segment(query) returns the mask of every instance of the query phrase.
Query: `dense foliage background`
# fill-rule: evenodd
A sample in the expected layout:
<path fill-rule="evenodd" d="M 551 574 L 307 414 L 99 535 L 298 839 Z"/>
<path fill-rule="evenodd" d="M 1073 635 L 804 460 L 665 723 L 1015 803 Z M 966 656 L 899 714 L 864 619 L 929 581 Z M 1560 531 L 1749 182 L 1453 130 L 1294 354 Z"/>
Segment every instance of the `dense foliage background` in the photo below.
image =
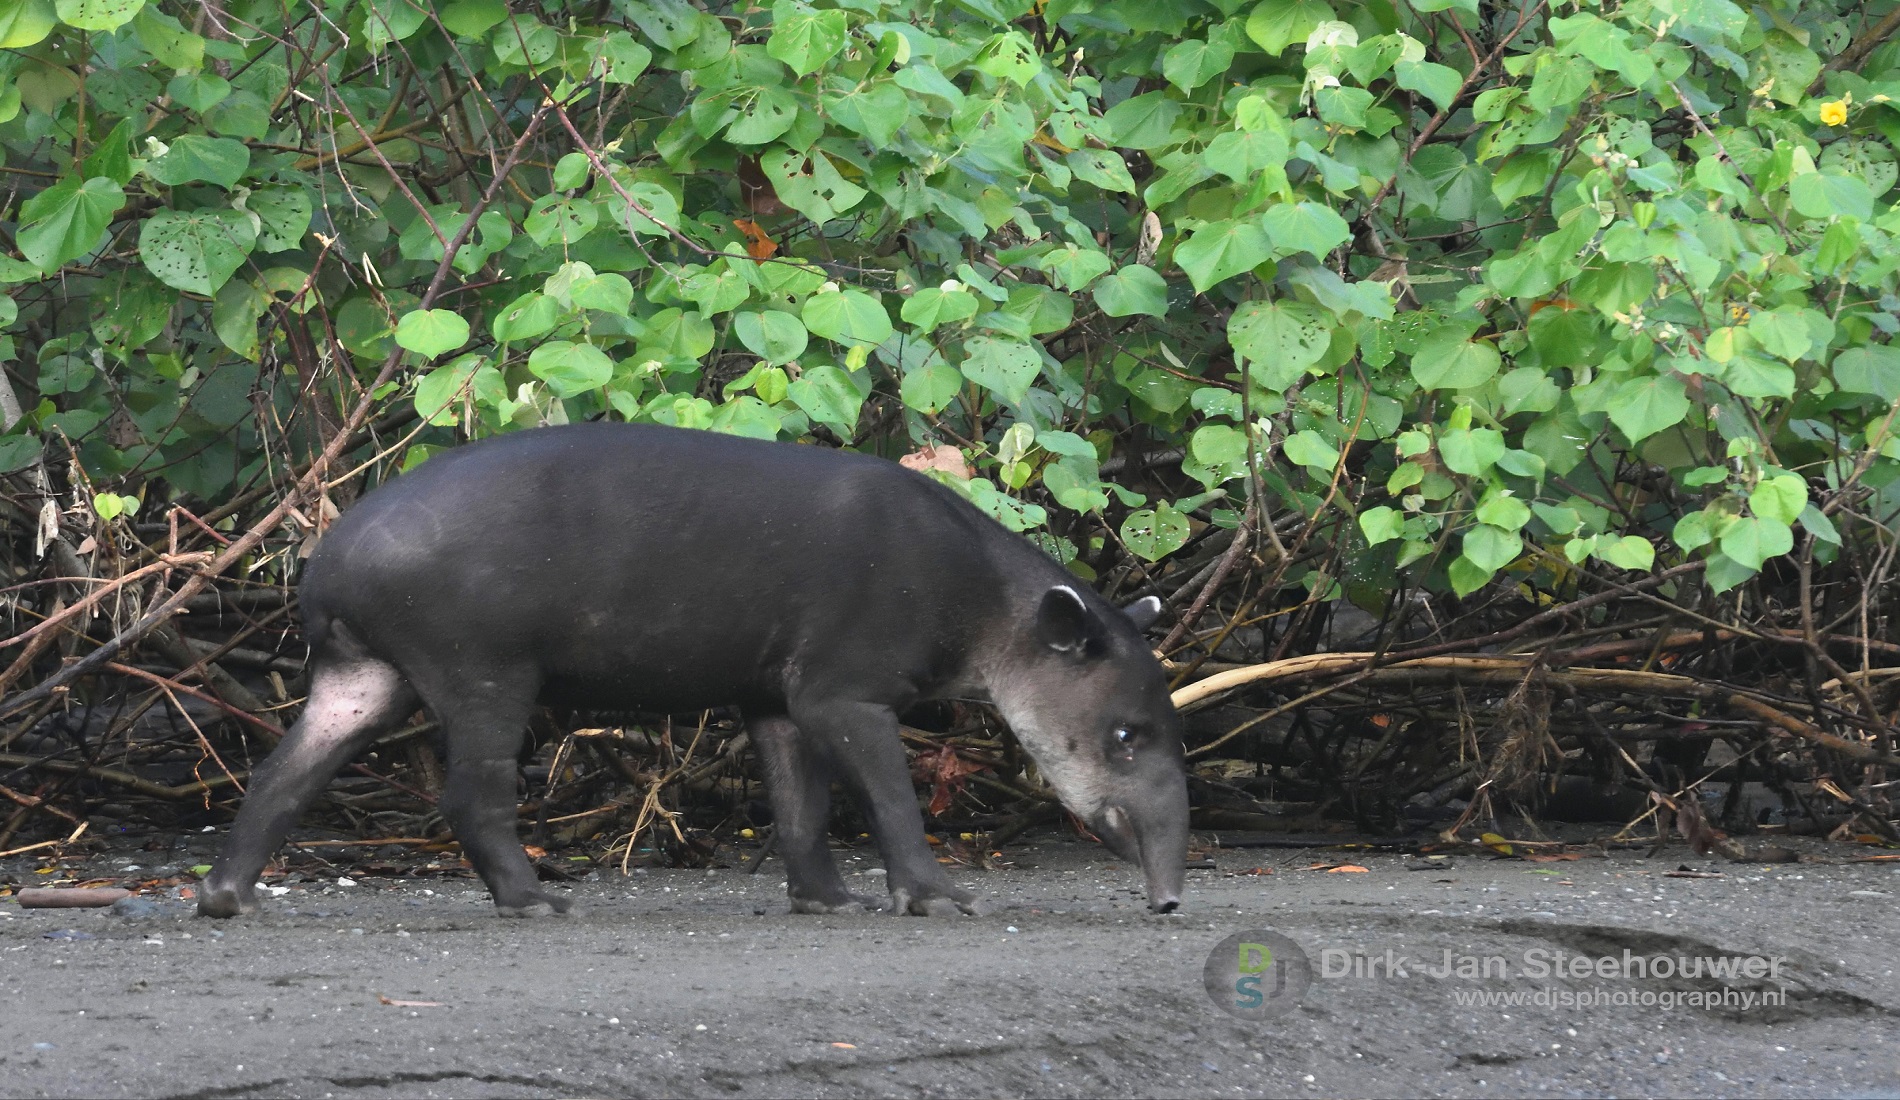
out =
<path fill-rule="evenodd" d="M 41 790 L 65 792 L 108 754 L 138 758 L 137 713 L 203 697 L 227 732 L 196 730 L 186 755 L 245 754 L 295 696 L 297 651 L 280 594 L 301 552 L 362 489 L 465 438 L 589 417 L 648 421 L 908 456 L 1117 597 L 1160 591 L 1175 614 L 1163 645 L 1184 677 L 1251 664 L 1256 703 L 1311 648 L 1376 650 L 1377 659 L 1297 669 L 1332 686 L 1196 728 L 1201 744 L 1326 785 L 1382 776 L 1356 810 L 1388 818 L 1409 797 L 1470 798 L 1586 759 L 1669 795 L 1705 775 L 1650 767 L 1652 745 L 1732 736 L 1731 753 L 1884 833 L 1896 703 L 1891 589 L 1900 493 L 1900 300 L 1895 294 L 1900 9 L 1885 3 L 1481 0 L 779 0 L 775 3 L 332 0 L 7 0 L 0 4 L 0 356 L 8 584 L 10 742 L 81 699 L 138 701 L 69 745 L 13 753 L 12 766 L 80 759 Z M 1397 705 L 1376 665 L 1485 650 L 1515 665 L 1420 665 Z M 1584 681 L 1562 669 L 1594 662 L 1659 680 Z M 243 618 L 168 622 L 185 606 L 246 609 Z M 1484 698 L 1503 701 L 1503 721 L 1467 717 Z M 233 596 L 205 604 L 212 573 Z M 1550 654 L 1592 637 L 1589 656 Z"/>

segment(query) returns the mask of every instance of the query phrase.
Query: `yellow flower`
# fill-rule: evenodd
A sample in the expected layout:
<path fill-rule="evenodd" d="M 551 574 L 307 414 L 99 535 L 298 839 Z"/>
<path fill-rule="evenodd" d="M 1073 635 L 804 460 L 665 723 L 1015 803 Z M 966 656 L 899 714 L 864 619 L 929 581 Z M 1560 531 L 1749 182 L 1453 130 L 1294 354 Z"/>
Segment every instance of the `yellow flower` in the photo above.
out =
<path fill-rule="evenodd" d="M 1822 124 L 1829 126 L 1841 126 L 1846 122 L 1848 115 L 1847 103 L 1844 99 L 1823 103 L 1819 111 L 1819 119 Z"/>

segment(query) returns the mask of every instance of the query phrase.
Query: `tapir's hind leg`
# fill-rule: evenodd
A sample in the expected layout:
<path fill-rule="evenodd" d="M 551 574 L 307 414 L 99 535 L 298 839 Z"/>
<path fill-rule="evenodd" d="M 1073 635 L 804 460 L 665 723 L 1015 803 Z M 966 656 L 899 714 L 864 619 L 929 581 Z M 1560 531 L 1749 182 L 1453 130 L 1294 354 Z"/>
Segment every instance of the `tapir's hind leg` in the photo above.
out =
<path fill-rule="evenodd" d="M 253 775 L 240 810 L 215 865 L 200 889 L 199 913 L 213 917 L 230 917 L 255 908 L 254 883 L 289 831 L 336 772 L 378 734 L 416 708 L 418 698 L 395 667 L 363 653 L 340 630 L 332 651 L 316 659 L 307 706 L 289 733 Z"/>
<path fill-rule="evenodd" d="M 886 867 L 891 909 L 896 913 L 929 916 L 982 913 L 983 905 L 974 893 L 955 886 L 930 850 L 894 711 L 881 704 L 826 698 L 791 700 L 790 715 L 807 739 L 823 744 L 869 818 Z"/>
<path fill-rule="evenodd" d="M 786 867 L 791 908 L 796 913 L 827 913 L 881 907 L 879 899 L 853 895 L 847 888 L 828 849 L 829 793 L 828 768 L 815 747 L 802 738 L 797 727 L 785 715 L 760 715 L 747 711 L 744 716 L 749 737 L 760 758 L 773 815 L 775 846 Z"/>
<path fill-rule="evenodd" d="M 429 708 L 444 725 L 449 760 L 439 807 L 465 854 L 488 887 L 499 914 L 511 917 L 538 917 L 569 911 L 569 900 L 540 890 L 538 878 L 524 851 L 516 828 L 518 756 L 525 738 L 537 687 L 518 676 L 477 677 L 459 669 L 456 677 L 438 684 L 426 678 L 420 685 Z"/>

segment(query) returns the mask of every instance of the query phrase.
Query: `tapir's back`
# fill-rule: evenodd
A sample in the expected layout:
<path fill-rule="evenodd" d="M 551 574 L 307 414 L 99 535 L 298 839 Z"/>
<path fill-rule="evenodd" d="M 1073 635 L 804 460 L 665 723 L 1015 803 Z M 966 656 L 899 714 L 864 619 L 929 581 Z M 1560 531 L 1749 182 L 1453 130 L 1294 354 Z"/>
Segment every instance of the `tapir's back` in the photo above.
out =
<path fill-rule="evenodd" d="M 586 704 L 685 707 L 746 701 L 733 693 L 775 695 L 789 666 L 822 670 L 826 661 L 886 663 L 893 675 L 924 680 L 956 671 L 936 667 L 966 655 L 971 630 L 1005 595 L 1005 574 L 1060 577 L 1059 567 L 946 489 L 890 462 L 848 453 L 647 425 L 583 424 L 504 435 L 440 455 L 365 497 L 326 534 L 307 568 L 301 592 L 314 646 L 338 619 L 374 651 L 404 667 L 451 659 L 473 668 L 534 666 L 551 695 Z"/>

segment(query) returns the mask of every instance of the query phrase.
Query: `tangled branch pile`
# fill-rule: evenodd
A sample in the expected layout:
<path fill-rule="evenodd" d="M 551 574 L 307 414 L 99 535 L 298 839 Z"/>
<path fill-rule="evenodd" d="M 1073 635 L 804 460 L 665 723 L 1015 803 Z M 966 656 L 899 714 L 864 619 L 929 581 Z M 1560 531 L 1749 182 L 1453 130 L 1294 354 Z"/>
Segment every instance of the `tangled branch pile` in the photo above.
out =
<path fill-rule="evenodd" d="M 926 468 L 1114 597 L 1164 596 L 1164 650 L 1195 703 L 1191 737 L 1204 823 L 1251 826 L 1285 815 L 1457 828 L 1610 784 L 1692 817 L 1705 795 L 1727 825 L 1840 826 L 1891 840 L 1900 646 L 1891 606 L 1900 486 L 1900 297 L 1895 286 L 1900 13 L 1855 3 L 1485 0 L 781 0 L 769 7 L 684 1 L 22 0 L 0 14 L 0 285 L 0 631 L 0 850 L 101 817 L 172 825 L 218 821 L 302 693 L 293 588 L 300 558 L 363 490 L 466 438 L 583 418 L 629 419 L 866 450 Z M 741 736 L 719 715 L 650 719 L 629 734 L 546 738 L 530 817 L 637 849 L 745 824 L 751 797 Z M 1021 756 L 980 711 L 944 707 L 913 718 L 934 810 L 955 827 L 1004 828 L 1049 815 Z M 422 725 L 386 740 L 332 791 L 332 823 L 380 835 L 430 835 L 435 753 Z"/>

